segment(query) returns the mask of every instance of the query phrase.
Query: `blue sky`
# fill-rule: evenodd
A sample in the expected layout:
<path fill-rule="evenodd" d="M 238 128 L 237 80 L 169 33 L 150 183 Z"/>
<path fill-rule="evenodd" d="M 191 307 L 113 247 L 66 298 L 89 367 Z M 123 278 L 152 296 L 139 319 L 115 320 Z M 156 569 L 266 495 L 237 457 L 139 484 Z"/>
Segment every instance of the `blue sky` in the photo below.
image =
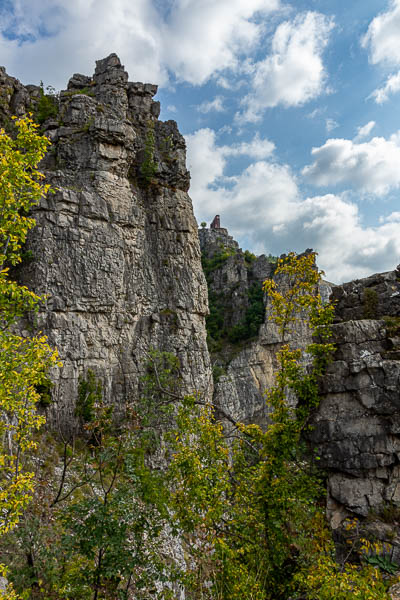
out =
<path fill-rule="evenodd" d="M 244 249 L 274 254 L 311 247 L 319 252 L 319 264 L 331 281 L 338 282 L 394 268 L 400 261 L 400 0 L 295 0 L 101 0 L 0 0 L 0 64 L 26 84 L 43 82 L 62 90 L 73 72 L 92 74 L 95 60 L 117 51 L 132 81 L 158 83 L 163 119 L 175 119 L 188 144 L 188 163 L 192 176 L 191 195 L 197 220 L 210 222 L 216 212 Z"/>

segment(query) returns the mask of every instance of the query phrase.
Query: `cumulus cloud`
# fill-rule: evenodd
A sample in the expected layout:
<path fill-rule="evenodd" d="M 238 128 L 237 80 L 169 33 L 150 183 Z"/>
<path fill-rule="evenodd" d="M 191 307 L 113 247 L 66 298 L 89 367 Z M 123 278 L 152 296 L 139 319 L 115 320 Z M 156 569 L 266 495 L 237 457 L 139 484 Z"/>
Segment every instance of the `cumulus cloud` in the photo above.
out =
<path fill-rule="evenodd" d="M 303 169 L 302 173 L 312 183 L 319 186 L 334 186 L 338 184 L 345 184 L 362 192 L 382 196 L 392 189 L 400 188 L 400 131 L 387 139 L 380 137 L 374 137 L 369 142 L 359 143 L 346 139 L 328 139 L 322 147 L 313 148 L 311 153 L 315 162 Z"/>
<path fill-rule="evenodd" d="M 251 84 L 253 89 L 242 101 L 244 109 L 237 117 L 241 121 L 258 122 L 266 108 L 281 105 L 287 107 L 301 105 L 322 93 L 327 76 L 322 59 L 323 51 L 328 42 L 330 32 L 333 27 L 333 20 L 317 12 L 307 12 L 298 15 L 291 21 L 286 21 L 280 24 L 273 35 L 271 51 L 264 60 L 257 62 L 254 66 Z"/>
<path fill-rule="evenodd" d="M 345 196 L 330 194 L 303 199 L 299 189 L 297 180 L 288 166 L 274 161 L 273 154 L 251 164 L 233 177 L 224 176 L 230 156 L 225 146 L 218 146 L 213 130 L 203 129 L 187 137 L 189 163 L 192 169 L 192 183 L 191 192 L 197 217 L 201 220 L 211 221 L 215 214 L 220 214 L 223 223 L 237 239 L 246 239 L 253 251 L 279 254 L 290 250 L 301 251 L 310 246 L 319 252 L 319 264 L 326 272 L 327 278 L 335 282 L 346 280 L 393 268 L 397 264 L 400 251 L 400 223 L 395 212 L 377 227 L 363 227 L 357 205 L 347 200 Z"/>
<path fill-rule="evenodd" d="M 385 217 L 380 217 L 379 222 L 382 223 L 400 223 L 400 212 L 398 211 L 396 211 Z"/>
<path fill-rule="evenodd" d="M 389 10 L 380 14 L 373 19 L 361 41 L 362 46 L 369 50 L 369 59 L 372 64 L 381 64 L 385 66 L 400 66 L 400 44 L 399 40 L 400 22 L 400 0 L 391 0 Z M 369 98 L 373 98 L 377 104 L 381 104 L 387 101 L 390 95 L 394 94 L 400 91 L 400 70 L 388 76 L 383 86 L 375 90 L 370 94 Z"/>
<path fill-rule="evenodd" d="M 111 4 L 106 0 L 87 1 L 79 0 L 47 0 L 43 2 L 32 2 L 28 0 L 19 0 L 12 3 L 14 14 L 10 17 L 3 5 L 1 23 L 0 50 L 2 61 L 7 67 L 9 73 L 18 77 L 25 83 L 38 83 L 46 73 L 47 82 L 58 88 L 64 87 L 69 76 L 74 72 L 92 73 L 95 60 L 116 52 L 120 55 L 133 79 L 165 83 L 168 78 L 167 68 L 162 59 L 162 49 L 159 42 L 159 31 L 162 23 L 161 18 L 151 2 L 144 0 L 117 0 Z M 50 10 L 62 16 L 57 26 L 54 20 L 53 32 L 43 32 L 42 23 L 48 23 Z M 19 36 L 25 31 L 29 31 L 29 41 L 21 42 L 17 39 L 10 41 L 6 36 Z"/>
<path fill-rule="evenodd" d="M 384 86 L 373 91 L 370 97 L 374 98 L 376 103 L 379 104 L 386 102 L 391 94 L 394 94 L 400 91 L 400 70 L 398 72 L 388 77 Z"/>
<path fill-rule="evenodd" d="M 357 134 L 353 141 L 357 142 L 366 137 L 368 137 L 372 130 L 375 126 L 376 125 L 375 121 L 369 121 L 366 125 L 358 127 L 357 130 Z"/>
<path fill-rule="evenodd" d="M 215 130 L 208 128 L 199 129 L 195 134 L 185 136 L 188 146 L 187 162 L 190 170 L 192 171 L 192 191 L 196 186 L 206 187 L 223 175 L 227 162 L 228 157 L 246 156 L 260 160 L 270 157 L 273 153 L 275 146 L 271 141 L 266 138 L 261 138 L 258 133 L 248 142 L 244 142 L 228 145 L 217 145 Z"/>
<path fill-rule="evenodd" d="M 166 84 L 172 71 L 178 79 L 195 84 L 202 84 L 225 69 L 236 69 L 244 56 L 252 51 L 260 39 L 263 28 L 263 21 L 254 17 L 267 15 L 280 7 L 280 0 L 224 0 L 201 2 L 197 0 L 175 0 L 164 14 L 155 0 L 115 0 L 112 4 L 107 0 L 44 0 L 38 3 L 27 0 L 16 0 L 12 5 L 12 13 L 7 2 L 0 10 L 1 33 L 0 40 L 0 54 L 10 73 L 15 74 L 25 82 L 38 82 L 43 76 L 43 67 L 45 63 L 48 81 L 60 89 L 73 70 L 92 73 L 94 60 L 115 51 L 119 54 L 132 78 Z"/>
<path fill-rule="evenodd" d="M 400 21 L 400 0 L 391 0 L 389 10 L 380 14 L 372 20 L 368 28 L 367 32 L 363 37 L 361 41 L 362 47 L 369 49 L 369 59 L 372 64 L 384 63 L 393 64 L 400 64 L 400 45 L 399 41 Z"/>
<path fill-rule="evenodd" d="M 225 108 L 223 104 L 223 97 L 219 96 L 216 96 L 213 100 L 209 101 L 205 101 L 199 105 L 197 107 L 197 111 L 201 112 L 201 113 L 205 114 L 212 111 L 220 112 L 224 112 Z"/>
<path fill-rule="evenodd" d="M 279 0 L 224 0 L 201 2 L 197 0 L 177 0 L 174 4 L 174 8 L 167 23 L 162 28 L 163 51 L 166 55 L 169 68 L 173 70 L 178 78 L 194 84 L 201 84 L 208 80 L 212 74 L 228 68 L 235 69 L 238 65 L 238 59 L 240 55 L 250 52 L 260 39 L 262 31 L 262 25 L 256 23 L 253 19 L 257 13 L 267 14 L 279 8 L 280 4 Z"/>

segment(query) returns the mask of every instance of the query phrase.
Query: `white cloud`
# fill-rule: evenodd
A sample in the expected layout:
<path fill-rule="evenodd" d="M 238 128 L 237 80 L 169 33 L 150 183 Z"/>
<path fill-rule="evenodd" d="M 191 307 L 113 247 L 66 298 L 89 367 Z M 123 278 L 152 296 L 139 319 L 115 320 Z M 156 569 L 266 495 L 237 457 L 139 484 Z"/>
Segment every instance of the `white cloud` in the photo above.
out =
<path fill-rule="evenodd" d="M 208 222 L 217 214 L 221 215 L 222 222 L 237 239 L 247 239 L 253 251 L 279 253 L 290 250 L 301 251 L 310 246 L 319 252 L 319 264 L 326 272 L 327 278 L 335 282 L 366 276 L 372 272 L 387 270 L 397 265 L 400 249 L 400 225 L 395 212 L 377 227 L 362 227 L 357 205 L 346 200 L 345 196 L 329 194 L 305 199 L 301 197 L 296 179 L 288 166 L 265 160 L 258 160 L 233 177 L 223 177 L 229 158 L 226 147 L 217 145 L 214 131 L 202 129 L 187 138 L 189 163 L 192 169 L 192 183 L 191 192 L 197 217 Z"/>
<path fill-rule="evenodd" d="M 207 101 L 202 102 L 201 104 L 197 106 L 197 111 L 201 112 L 201 113 L 205 114 L 211 111 L 221 112 L 225 111 L 225 108 L 223 104 L 223 97 L 219 96 L 217 96 L 212 100 L 207 102 Z"/>
<path fill-rule="evenodd" d="M 24 35 L 36 40 L 19 43 L 0 36 L 0 55 L 9 72 L 19 77 L 25 82 L 37 82 L 43 77 L 44 65 L 48 82 L 62 88 L 73 70 L 92 74 L 94 61 L 113 52 L 119 54 L 133 80 L 152 81 L 165 85 L 172 71 L 177 78 L 195 84 L 202 84 L 225 69 L 237 69 L 244 55 L 248 55 L 260 41 L 264 24 L 256 16 L 261 14 L 265 16 L 280 8 L 280 0 L 220 0 L 216 1 L 174 0 L 166 17 L 156 6 L 156 2 L 149 0 L 91 0 L 44 0 L 40 2 L 29 0 L 16 0 L 12 3 L 14 16 L 7 9 L 8 3 L 0 12 L 1 31 L 11 30 L 17 35 Z"/>
<path fill-rule="evenodd" d="M 195 134 L 185 136 L 188 145 L 187 162 L 189 168 L 192 172 L 192 190 L 198 180 L 202 186 L 207 186 L 217 179 L 222 176 L 227 162 L 227 157 L 238 156 L 246 156 L 260 160 L 272 156 L 275 146 L 270 140 L 261 138 L 258 133 L 248 142 L 243 142 L 235 144 L 218 146 L 216 142 L 216 132 L 208 128 L 199 129 Z"/>
<path fill-rule="evenodd" d="M 318 117 L 320 117 L 326 112 L 326 108 L 328 107 L 320 107 L 316 108 L 311 112 L 305 115 L 306 117 L 310 119 L 314 119 Z"/>
<path fill-rule="evenodd" d="M 326 120 L 326 128 L 327 132 L 329 132 L 339 127 L 339 125 L 334 119 L 330 118 L 329 118 L 327 119 Z"/>
<path fill-rule="evenodd" d="M 272 52 L 263 60 L 254 65 L 254 72 L 252 76 L 252 91 L 243 100 L 244 112 L 236 117 L 240 120 L 254 122 L 259 121 L 263 112 L 266 108 L 281 105 L 288 107 L 301 105 L 322 93 L 326 79 L 326 73 L 322 60 L 322 53 L 328 41 L 330 32 L 333 27 L 333 20 L 317 12 L 308 12 L 297 15 L 294 20 L 281 23 L 275 31 L 272 41 Z"/>
<path fill-rule="evenodd" d="M 175 105 L 168 105 L 167 108 L 168 111 L 171 112 L 176 113 L 177 111 L 177 109 Z"/>
<path fill-rule="evenodd" d="M 260 160 L 270 157 L 275 149 L 275 144 L 266 138 L 264 139 L 260 138 L 258 132 L 250 142 L 243 142 L 239 144 L 234 144 L 230 146 L 225 146 L 224 156 L 236 156 L 243 155 Z"/>
<path fill-rule="evenodd" d="M 394 94 L 400 91 L 400 70 L 398 72 L 388 77 L 388 78 L 384 86 L 373 91 L 370 97 L 374 98 L 377 104 L 381 104 L 385 102 L 389 99 L 389 95 Z"/>
<path fill-rule="evenodd" d="M 393 64 L 397 65 L 400 64 L 400 40 L 399 36 L 400 26 L 400 0 L 391 0 L 389 10 L 375 17 L 370 24 L 367 32 L 363 37 L 361 41 L 362 46 L 369 49 L 369 56 L 370 62 L 374 64 L 383 63 Z"/>
<path fill-rule="evenodd" d="M 214 74 L 225 69 L 236 69 L 238 65 L 238 59 L 240 55 L 249 53 L 259 41 L 262 31 L 262 25 L 255 22 L 252 17 L 261 12 L 267 14 L 278 9 L 280 5 L 279 0 L 224 0 L 200 2 L 196 0 L 177 0 L 168 22 L 162 29 L 163 50 L 166 55 L 168 67 L 174 71 L 178 78 L 194 84 L 203 84 Z"/>
<path fill-rule="evenodd" d="M 395 211 L 387 216 L 388 217 L 380 217 L 379 222 L 382 223 L 400 223 L 400 213 L 399 211 Z"/>
<path fill-rule="evenodd" d="M 366 125 L 358 127 L 357 130 L 357 134 L 355 138 L 354 139 L 355 143 L 366 137 L 368 137 L 372 130 L 375 126 L 376 125 L 375 121 L 369 121 Z"/>
<path fill-rule="evenodd" d="M 369 142 L 359 143 L 345 139 L 328 139 L 323 146 L 312 149 L 313 163 L 305 167 L 302 172 L 313 184 L 320 186 L 327 186 L 341 184 L 345 184 L 363 192 L 380 196 L 392 189 L 400 188 L 400 137 L 399 132 L 388 139 L 381 137 L 374 137 Z"/>
<path fill-rule="evenodd" d="M 47 0 L 43 2 L 33 2 L 29 0 L 19 0 L 12 4 L 18 6 L 17 20 L 12 25 L 17 35 L 27 29 L 36 41 L 19 44 L 17 40 L 11 42 L 0 35 L 0 53 L 9 73 L 20 78 L 25 83 L 37 83 L 42 79 L 58 88 L 63 88 L 73 72 L 93 73 L 95 60 L 106 56 L 112 52 L 117 52 L 120 56 L 130 74 L 132 80 L 153 81 L 164 84 L 168 78 L 167 68 L 162 58 L 162 50 L 159 37 L 161 22 L 160 16 L 148 0 L 116 0 L 112 4 L 107 0 Z M 63 16 L 54 35 L 42 36 L 40 23 L 48 23 L 48 17 L 50 10 Z"/>

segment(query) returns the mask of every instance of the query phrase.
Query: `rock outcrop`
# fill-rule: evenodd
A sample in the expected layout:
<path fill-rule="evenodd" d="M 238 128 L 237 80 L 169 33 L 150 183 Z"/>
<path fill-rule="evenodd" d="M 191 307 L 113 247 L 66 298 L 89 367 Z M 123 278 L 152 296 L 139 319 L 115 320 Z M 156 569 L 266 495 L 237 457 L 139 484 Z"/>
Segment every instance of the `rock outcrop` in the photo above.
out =
<path fill-rule="evenodd" d="M 321 466 L 328 470 L 328 506 L 333 526 L 337 527 L 347 514 L 366 516 L 372 511 L 378 512 L 385 505 L 400 504 L 400 282 L 400 270 L 392 271 L 333 287 L 333 298 L 337 300 L 336 315 L 337 323 L 333 325 L 333 338 L 337 348 L 334 359 L 321 383 L 322 401 L 314 420 L 310 440 L 320 456 Z M 375 318 L 364 318 L 373 312 Z"/>
<path fill-rule="evenodd" d="M 273 384 L 275 361 L 275 354 L 272 348 L 276 348 L 275 340 L 266 341 L 263 331 L 267 322 L 265 314 L 265 299 L 262 289 L 262 282 L 273 275 L 275 263 L 273 258 L 262 255 L 257 257 L 248 252 L 243 252 L 224 227 L 203 228 L 199 232 L 204 268 L 208 284 L 210 315 L 208 319 L 208 339 L 213 367 L 215 389 L 213 402 L 238 421 L 267 423 L 267 409 L 264 396 L 265 390 Z"/>
<path fill-rule="evenodd" d="M 47 335 L 51 345 L 58 348 L 63 364 L 62 368 L 54 373 L 53 404 L 50 408 L 50 419 L 59 419 L 64 427 L 73 419 L 79 376 L 84 376 L 90 368 L 102 383 L 106 400 L 118 405 L 127 399 L 136 399 L 150 348 L 172 352 L 179 357 L 187 390 L 199 389 L 206 396 L 210 393 L 212 383 L 204 322 L 207 311 L 207 289 L 201 266 L 197 227 L 188 193 L 190 177 L 185 164 L 185 142 L 174 121 L 159 122 L 159 102 L 152 101 L 158 86 L 131 82 L 118 57 L 114 54 L 97 62 L 93 78 L 77 74 L 70 79 L 67 90 L 49 99 L 56 107 L 49 118 L 42 117 L 42 129 L 52 141 L 51 149 L 42 165 L 48 182 L 56 189 L 33 211 L 37 224 L 29 236 L 28 247 L 33 253 L 33 261 L 19 269 L 19 279 L 40 295 L 46 294 L 47 299 L 36 318 L 35 326 Z M 0 70 L 0 91 L 3 124 L 13 112 L 20 116 L 30 109 L 38 110 L 44 92 L 34 86 L 25 87 Z"/>
<path fill-rule="evenodd" d="M 321 403 L 313 418 L 308 440 L 319 457 L 321 467 L 327 471 L 328 487 L 328 511 L 333 528 L 337 528 L 347 516 L 355 515 L 361 518 L 388 505 L 400 505 L 400 268 L 394 271 L 335 286 L 322 282 L 319 290 L 323 298 L 331 297 L 336 303 L 333 338 L 336 348 L 333 360 L 321 382 Z M 224 337 L 219 347 L 211 344 L 213 361 L 224 368 L 215 385 L 214 402 L 239 420 L 267 425 L 268 413 L 264 397 L 264 391 L 273 385 L 276 368 L 276 354 L 281 342 L 274 325 L 268 319 L 268 298 L 264 298 L 266 315 L 254 336 L 231 345 L 228 335 Z M 205 229 L 199 231 L 203 253 L 206 258 L 218 256 L 218 252 L 226 252 L 223 262 L 214 261 L 215 268 L 207 273 L 211 309 L 214 296 L 218 293 L 225 313 L 220 326 L 234 325 L 243 318 L 247 305 L 246 294 L 255 272 L 260 274 L 258 281 L 274 276 L 274 263 L 270 262 L 259 271 L 256 266 L 266 257 L 253 258 L 250 264 L 246 263 L 245 256 L 225 230 Z M 310 330 L 305 323 L 300 322 L 292 332 L 290 342 L 293 347 L 303 348 L 312 341 Z M 276 279 L 277 286 L 284 287 L 286 281 Z"/>

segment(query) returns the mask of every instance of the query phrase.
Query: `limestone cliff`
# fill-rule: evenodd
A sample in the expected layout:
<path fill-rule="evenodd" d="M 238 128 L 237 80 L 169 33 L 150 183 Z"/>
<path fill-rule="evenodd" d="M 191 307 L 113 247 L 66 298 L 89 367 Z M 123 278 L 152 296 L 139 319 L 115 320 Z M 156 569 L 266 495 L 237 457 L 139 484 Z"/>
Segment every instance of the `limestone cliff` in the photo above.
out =
<path fill-rule="evenodd" d="M 332 362 L 321 383 L 321 405 L 312 417 L 312 427 L 307 440 L 319 456 L 321 467 L 327 471 L 328 493 L 328 512 L 333 527 L 337 528 L 347 515 L 367 516 L 371 510 L 379 511 L 385 505 L 400 503 L 400 269 L 336 286 L 321 282 L 320 293 L 325 298 L 331 297 L 336 303 L 336 313 L 333 328 L 333 341 L 337 348 Z M 269 421 L 263 392 L 273 384 L 276 365 L 275 355 L 280 343 L 275 327 L 268 319 L 268 298 L 264 298 L 265 316 L 255 335 L 232 344 L 228 336 L 223 337 L 219 346 L 211 339 L 212 361 L 224 367 L 215 386 L 214 402 L 240 420 L 265 424 Z M 210 309 L 217 293 L 229 304 L 231 313 L 225 311 L 221 327 L 234 324 L 242 318 L 247 306 L 247 293 L 252 278 L 274 277 L 274 263 L 265 264 L 266 257 L 253 258 L 249 265 L 245 256 L 225 230 L 219 229 L 199 230 L 203 253 L 208 259 L 225 248 L 224 261 L 214 261 L 214 269 L 208 274 Z M 312 341 L 310 331 L 305 323 L 300 323 L 290 341 L 293 347 L 303 347 Z M 282 288 L 286 281 L 276 281 Z M 265 268 L 259 270 L 260 262 Z"/>
<path fill-rule="evenodd" d="M 53 374 L 55 383 L 49 416 L 67 425 L 73 418 L 79 376 L 91 369 L 102 382 L 107 401 L 118 404 L 137 396 L 149 348 L 172 351 L 180 358 L 187 391 L 197 389 L 210 398 L 212 391 L 211 365 L 206 342 L 205 318 L 208 311 L 206 280 L 201 266 L 200 244 L 210 300 L 209 337 L 215 384 L 214 402 L 238 420 L 267 424 L 268 416 L 263 393 L 273 383 L 279 339 L 265 312 L 269 300 L 262 295 L 261 282 L 274 274 L 274 258 L 243 253 L 218 220 L 211 229 L 204 228 L 198 233 L 188 192 L 189 178 L 185 163 L 185 143 L 174 121 L 159 122 L 159 104 L 152 99 L 158 89 L 154 85 L 130 82 L 116 54 L 98 62 L 93 77 L 75 74 L 59 97 L 48 98 L 38 86 L 24 86 L 0 68 L 0 122 L 9 128 L 11 114 L 21 115 L 32 109 L 53 143 L 42 167 L 57 193 L 48 196 L 35 211 L 37 226 L 31 233 L 28 244 L 34 259 L 19 269 L 18 278 L 39 294 L 48 294 L 35 323 L 26 323 L 47 333 L 51 345 L 58 347 L 64 366 Z M 309 437 L 328 473 L 329 509 L 333 527 L 348 513 L 362 516 L 388 502 L 400 503 L 400 334 L 399 270 L 338 286 L 322 285 L 320 292 L 338 301 L 333 337 L 338 349 L 321 386 L 322 402 L 313 419 L 314 428 Z M 307 326 L 300 325 L 291 342 L 301 347 L 311 339 Z"/>
<path fill-rule="evenodd" d="M 310 441 L 316 447 L 321 458 L 321 466 L 328 470 L 328 506 L 333 526 L 338 526 L 342 518 L 349 512 L 365 517 L 372 510 L 379 511 L 381 505 L 400 504 L 400 273 L 400 269 L 391 272 L 378 274 L 333 288 L 333 299 L 337 301 L 336 312 L 337 323 L 333 326 L 334 341 L 337 348 L 334 358 L 322 382 L 322 402 L 313 422 L 314 428 L 310 435 Z"/>
<path fill-rule="evenodd" d="M 58 348 L 63 364 L 62 368 L 53 374 L 55 382 L 50 418 L 59 417 L 64 425 L 73 418 L 79 376 L 91 369 L 102 382 L 106 400 L 118 404 L 129 398 L 135 398 L 145 368 L 147 351 L 152 348 L 173 352 L 180 358 L 183 377 L 188 390 L 199 389 L 207 396 L 211 387 L 211 377 L 204 322 L 207 311 L 207 289 L 201 266 L 197 227 L 188 193 L 190 177 L 185 164 L 185 142 L 174 121 L 159 122 L 159 102 L 152 101 L 158 86 L 130 82 L 118 57 L 114 54 L 97 62 L 93 77 L 75 74 L 59 97 L 46 99 L 54 105 L 47 119 L 42 92 L 37 86 L 24 86 L 0 69 L 0 117 L 7 128 L 11 114 L 21 115 L 30 110 L 41 115 L 42 129 L 51 139 L 52 145 L 42 167 L 56 192 L 48 196 L 34 212 L 37 225 L 29 237 L 28 246 L 34 259 L 19 270 L 19 279 L 39 294 L 46 294 L 48 299 L 38 314 L 35 326 L 48 335 L 50 344 Z"/>
<path fill-rule="evenodd" d="M 267 340 L 260 327 L 265 321 L 265 300 L 262 290 L 262 282 L 273 275 L 275 264 L 274 259 L 263 255 L 258 257 L 241 250 L 225 228 L 215 227 L 199 229 L 199 234 L 205 272 L 208 284 L 210 314 L 207 320 L 208 340 L 212 358 L 215 388 L 214 403 L 239 421 L 266 423 L 266 415 L 267 411 L 264 396 L 265 390 L 273 384 L 275 360 L 274 350 L 276 346 L 275 340 Z"/>

